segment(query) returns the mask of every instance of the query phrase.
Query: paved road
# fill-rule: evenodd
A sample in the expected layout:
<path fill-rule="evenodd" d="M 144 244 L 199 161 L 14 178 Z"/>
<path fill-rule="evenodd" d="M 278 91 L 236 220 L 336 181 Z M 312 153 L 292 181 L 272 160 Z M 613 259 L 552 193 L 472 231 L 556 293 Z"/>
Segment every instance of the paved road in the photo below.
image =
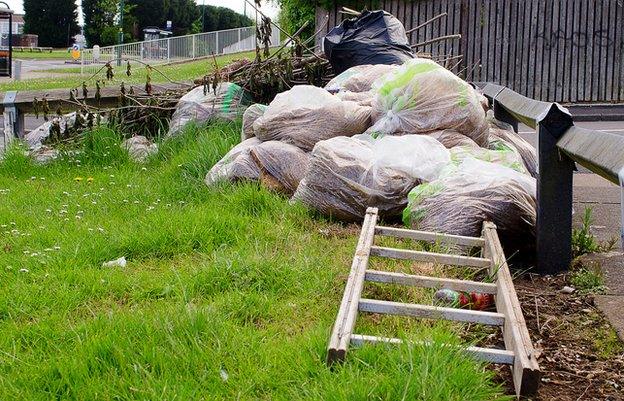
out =
<path fill-rule="evenodd" d="M 50 73 L 49 70 L 75 67 L 79 65 L 68 62 L 70 57 L 68 56 L 67 60 L 51 59 L 34 59 L 22 60 L 22 74 L 21 76 L 22 80 L 27 79 L 42 78 L 60 76 L 61 74 Z M 3 77 L 0 78 L 0 82 L 9 82 L 13 78 Z"/>

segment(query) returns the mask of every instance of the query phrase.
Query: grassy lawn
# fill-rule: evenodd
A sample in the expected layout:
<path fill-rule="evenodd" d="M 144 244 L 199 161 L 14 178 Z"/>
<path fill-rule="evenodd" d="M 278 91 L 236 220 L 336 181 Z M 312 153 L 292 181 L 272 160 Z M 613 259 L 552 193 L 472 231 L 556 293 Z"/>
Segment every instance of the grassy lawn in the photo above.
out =
<path fill-rule="evenodd" d="M 452 346 L 367 347 L 351 351 L 347 362 L 332 371 L 325 366 L 325 349 L 359 234 L 359 226 L 334 224 L 253 184 L 227 185 L 210 189 L 201 182 L 206 172 L 239 138 L 240 123 L 189 130 L 179 138 L 162 143 L 159 154 L 143 166 L 132 163 L 118 146 L 119 140 L 114 131 L 103 129 L 86 137 L 84 150 L 45 166 L 33 165 L 18 147 L 10 149 L 0 165 L 0 351 L 0 399 L 5 400 L 206 400 L 210 399 L 273 400 L 502 400 L 500 387 L 492 383 L 492 373 Z M 462 329 L 457 325 L 365 315 L 357 321 L 359 333 L 382 334 L 454 344 Z M 429 291 L 379 286 L 368 288 L 365 296 L 403 300 L 432 295 Z M 102 267 L 102 263 L 125 255 L 127 267 Z"/>
<path fill-rule="evenodd" d="M 72 67 L 47 71 L 52 74 L 50 78 L 41 78 L 10 82 L 0 83 L 0 92 L 11 90 L 39 90 L 80 87 L 84 81 L 90 78 L 92 74 L 80 75 L 80 67 Z M 175 81 L 190 81 L 203 76 L 213 70 L 214 59 L 203 59 L 186 63 L 158 66 L 154 68 L 162 72 L 164 76 L 155 71 L 151 73 L 152 83 L 168 82 L 168 78 Z M 130 84 L 144 85 L 147 73 L 145 67 L 133 67 L 131 77 L 126 76 L 126 65 L 115 67 L 115 79 L 108 85 L 117 85 L 123 82 Z M 242 53 L 230 54 L 217 57 L 218 65 L 222 67 L 237 59 L 246 58 L 251 59 L 255 58 L 255 52 L 246 52 Z M 101 72 L 87 82 L 89 86 L 94 86 L 96 80 L 106 80 L 106 72 L 104 68 Z M 58 74 L 67 74 L 67 76 L 58 76 Z"/>
<path fill-rule="evenodd" d="M 37 59 L 52 59 L 71 60 L 71 56 L 67 49 L 55 49 L 51 52 L 47 51 L 40 52 L 20 51 L 13 50 L 13 58 L 16 59 L 26 60 Z"/>

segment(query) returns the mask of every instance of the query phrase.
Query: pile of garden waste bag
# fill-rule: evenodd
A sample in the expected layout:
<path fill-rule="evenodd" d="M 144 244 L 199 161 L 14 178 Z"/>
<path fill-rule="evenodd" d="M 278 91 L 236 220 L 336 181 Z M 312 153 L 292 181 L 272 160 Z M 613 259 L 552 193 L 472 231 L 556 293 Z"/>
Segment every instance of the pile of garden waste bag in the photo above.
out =
<path fill-rule="evenodd" d="M 492 113 L 484 107 L 483 96 L 468 83 L 429 59 L 412 58 L 399 65 L 359 65 L 348 69 L 337 76 L 324 88 L 305 85 L 296 86 L 280 94 L 268 105 L 238 105 L 238 114 L 243 120 L 241 142 L 208 171 L 205 182 L 210 186 L 223 182 L 257 181 L 262 185 L 333 219 L 349 222 L 362 220 L 368 207 L 377 207 L 382 218 L 388 221 L 402 222 L 411 228 L 459 235 L 480 236 L 483 221 L 493 221 L 505 246 L 533 244 L 536 215 L 536 188 L 537 162 L 534 148 L 508 126 L 494 119 Z"/>

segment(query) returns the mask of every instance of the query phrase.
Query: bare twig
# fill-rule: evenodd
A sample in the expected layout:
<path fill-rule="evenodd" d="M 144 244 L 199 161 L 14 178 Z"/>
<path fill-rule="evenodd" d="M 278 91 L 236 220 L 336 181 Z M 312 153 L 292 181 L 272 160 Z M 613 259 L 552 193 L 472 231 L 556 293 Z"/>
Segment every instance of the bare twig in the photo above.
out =
<path fill-rule="evenodd" d="M 462 38 L 461 34 L 455 34 L 451 35 L 448 35 L 439 37 L 419 43 L 416 44 L 411 46 L 413 48 L 423 47 L 428 45 L 442 41 L 449 40 L 457 40 Z"/>
<path fill-rule="evenodd" d="M 445 11 L 444 13 L 438 15 L 411 29 L 406 32 L 406 34 L 412 34 L 416 31 L 430 24 L 439 19 L 448 15 Z"/>

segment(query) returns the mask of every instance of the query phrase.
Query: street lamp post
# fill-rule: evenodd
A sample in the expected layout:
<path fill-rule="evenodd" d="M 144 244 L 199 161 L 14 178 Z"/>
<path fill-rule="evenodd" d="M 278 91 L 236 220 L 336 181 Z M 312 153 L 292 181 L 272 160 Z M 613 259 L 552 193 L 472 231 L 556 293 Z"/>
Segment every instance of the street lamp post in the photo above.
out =
<path fill-rule="evenodd" d="M 205 0 L 203 0 L 202 9 L 202 27 L 201 31 L 202 33 L 205 32 Z"/>
<path fill-rule="evenodd" d="M 120 0 L 119 11 L 120 16 L 119 23 L 119 45 L 123 44 L 124 42 L 123 24 L 124 12 L 124 0 Z M 116 63 L 119 67 L 121 64 L 121 59 L 122 55 L 121 46 L 117 46 L 117 63 Z"/>

